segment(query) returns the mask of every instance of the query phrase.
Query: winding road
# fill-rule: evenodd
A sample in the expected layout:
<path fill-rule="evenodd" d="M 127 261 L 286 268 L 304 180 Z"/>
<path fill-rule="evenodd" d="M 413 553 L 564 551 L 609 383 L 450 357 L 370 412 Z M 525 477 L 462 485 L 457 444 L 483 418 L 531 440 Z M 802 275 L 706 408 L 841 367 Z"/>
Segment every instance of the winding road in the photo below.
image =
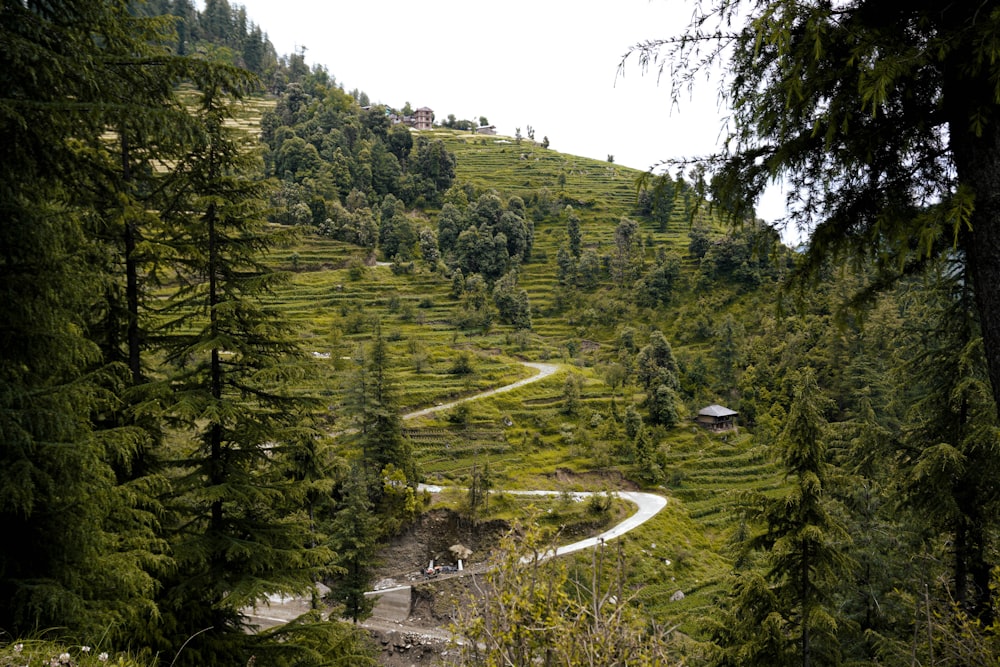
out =
<path fill-rule="evenodd" d="M 629 491 L 615 491 L 611 494 L 635 504 L 637 511 L 618 524 L 596 536 L 558 547 L 544 556 L 549 557 L 559 556 L 595 547 L 625 534 L 652 518 L 666 506 L 667 499 L 657 494 Z M 272 627 L 286 623 L 309 610 L 310 598 L 271 596 L 265 608 L 258 607 L 247 613 L 249 622 L 262 628 Z M 402 585 L 373 591 L 366 594 L 379 597 L 372 619 L 402 624 L 410 614 L 411 586 Z M 558 371 L 558 365 L 544 363 L 522 362 L 526 366 L 536 369 L 538 373 L 522 380 L 448 403 L 419 410 L 403 415 L 401 419 L 408 420 L 429 415 L 438 411 L 447 410 L 467 401 L 478 400 L 515 389 L 550 376 Z M 504 493 L 523 495 L 562 495 L 563 491 L 545 490 L 521 491 L 504 490 Z M 430 485 L 420 485 L 419 489 L 432 493 L 440 492 L 442 487 Z M 572 496 L 578 500 L 593 496 L 594 492 L 571 492 Z"/>
<path fill-rule="evenodd" d="M 449 410 L 463 403 L 475 400 L 479 400 L 515 389 L 551 376 L 558 370 L 558 366 L 553 364 L 530 362 L 521 362 L 525 366 L 539 370 L 536 374 L 513 383 L 477 394 L 465 397 L 449 403 L 430 407 L 402 415 L 402 420 L 408 420 L 432 414 L 438 411 Z"/>

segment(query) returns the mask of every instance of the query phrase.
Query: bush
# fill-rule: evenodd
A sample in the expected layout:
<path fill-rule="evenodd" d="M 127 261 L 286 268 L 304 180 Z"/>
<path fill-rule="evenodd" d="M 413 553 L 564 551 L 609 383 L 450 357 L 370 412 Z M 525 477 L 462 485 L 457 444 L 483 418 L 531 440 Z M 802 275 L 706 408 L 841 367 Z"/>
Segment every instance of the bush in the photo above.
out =
<path fill-rule="evenodd" d="M 472 356 L 469 352 L 462 351 L 457 354 L 449 371 L 451 374 L 458 375 L 467 375 L 472 373 L 474 369 L 473 364 Z"/>
<path fill-rule="evenodd" d="M 587 512 L 592 515 L 597 516 L 603 516 L 610 512 L 612 505 L 612 497 L 607 493 L 600 494 L 594 493 L 589 498 L 587 504 Z"/>
<path fill-rule="evenodd" d="M 365 278 L 366 268 L 363 261 L 357 258 L 352 258 L 348 265 L 348 276 L 351 281 L 356 282 L 360 281 Z"/>

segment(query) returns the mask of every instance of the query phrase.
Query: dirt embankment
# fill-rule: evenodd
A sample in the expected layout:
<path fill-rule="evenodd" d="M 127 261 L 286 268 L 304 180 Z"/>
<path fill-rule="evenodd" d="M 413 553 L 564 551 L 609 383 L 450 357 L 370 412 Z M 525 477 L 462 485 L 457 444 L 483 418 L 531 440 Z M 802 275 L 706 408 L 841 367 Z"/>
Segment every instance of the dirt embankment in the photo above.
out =
<path fill-rule="evenodd" d="M 637 484 L 625 476 L 621 471 L 612 469 L 606 470 L 596 470 L 579 472 L 566 468 L 557 468 L 555 472 L 548 475 L 563 485 L 578 487 L 590 491 L 599 492 L 603 490 L 623 490 L 634 491 L 640 488 Z"/>
<path fill-rule="evenodd" d="M 462 566 L 470 568 L 480 566 L 488 560 L 491 549 L 510 528 L 507 522 L 500 520 L 473 522 L 452 510 L 444 509 L 434 509 L 422 514 L 414 524 L 391 540 L 380 553 L 380 563 L 375 572 L 376 589 L 387 588 L 393 585 L 406 585 L 425 581 L 424 571 L 432 560 L 435 565 L 451 567 L 458 566 L 451 549 L 455 545 L 461 545 L 472 551 Z"/>

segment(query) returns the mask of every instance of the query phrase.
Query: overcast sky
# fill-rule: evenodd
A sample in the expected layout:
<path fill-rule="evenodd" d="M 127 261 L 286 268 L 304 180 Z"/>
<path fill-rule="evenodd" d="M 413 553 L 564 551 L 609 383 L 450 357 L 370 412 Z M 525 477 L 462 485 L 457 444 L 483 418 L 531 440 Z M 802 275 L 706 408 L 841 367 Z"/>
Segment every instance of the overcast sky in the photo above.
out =
<path fill-rule="evenodd" d="M 356 88 L 367 93 L 372 101 L 400 108 L 408 101 L 414 108 L 430 106 L 439 122 L 451 115 L 475 121 L 485 115 L 501 134 L 513 135 L 517 127 L 526 135 L 528 125 L 534 127 L 537 142 L 547 135 L 554 150 L 602 160 L 613 154 L 615 163 L 643 170 L 666 160 L 707 154 L 717 148 L 725 111 L 717 106 L 717 83 L 707 82 L 698 89 L 696 99 L 683 99 L 679 108 L 671 107 L 669 82 L 657 82 L 656 72 L 643 73 L 633 59 L 621 73 L 618 66 L 629 47 L 641 41 L 676 34 L 686 26 L 692 9 L 689 0 L 507 0 L 501 3 L 460 0 L 431 0 L 425 3 L 396 0 L 230 0 L 247 8 L 248 17 L 264 29 L 280 55 L 304 48 L 308 65 L 322 64 L 347 92 Z M 757 207 L 762 218 L 773 219 L 781 198 L 772 196 Z"/>

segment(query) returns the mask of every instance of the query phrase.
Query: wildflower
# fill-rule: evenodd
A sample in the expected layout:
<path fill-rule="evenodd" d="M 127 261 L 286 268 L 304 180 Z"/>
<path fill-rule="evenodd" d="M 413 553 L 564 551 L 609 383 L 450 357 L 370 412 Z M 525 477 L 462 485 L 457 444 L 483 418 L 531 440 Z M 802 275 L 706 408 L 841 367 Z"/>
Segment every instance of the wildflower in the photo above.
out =
<path fill-rule="evenodd" d="M 24 647 L 23 643 L 19 643 L 14 646 L 14 652 L 19 655 L 22 651 Z"/>
<path fill-rule="evenodd" d="M 104 662 L 106 662 L 109 658 L 109 656 L 107 652 L 102 652 L 98 657 L 99 661 Z"/>
<path fill-rule="evenodd" d="M 89 653 L 91 651 L 91 647 L 89 646 L 84 646 L 86 645 L 82 646 L 81 647 L 81 652 L 85 653 Z"/>

